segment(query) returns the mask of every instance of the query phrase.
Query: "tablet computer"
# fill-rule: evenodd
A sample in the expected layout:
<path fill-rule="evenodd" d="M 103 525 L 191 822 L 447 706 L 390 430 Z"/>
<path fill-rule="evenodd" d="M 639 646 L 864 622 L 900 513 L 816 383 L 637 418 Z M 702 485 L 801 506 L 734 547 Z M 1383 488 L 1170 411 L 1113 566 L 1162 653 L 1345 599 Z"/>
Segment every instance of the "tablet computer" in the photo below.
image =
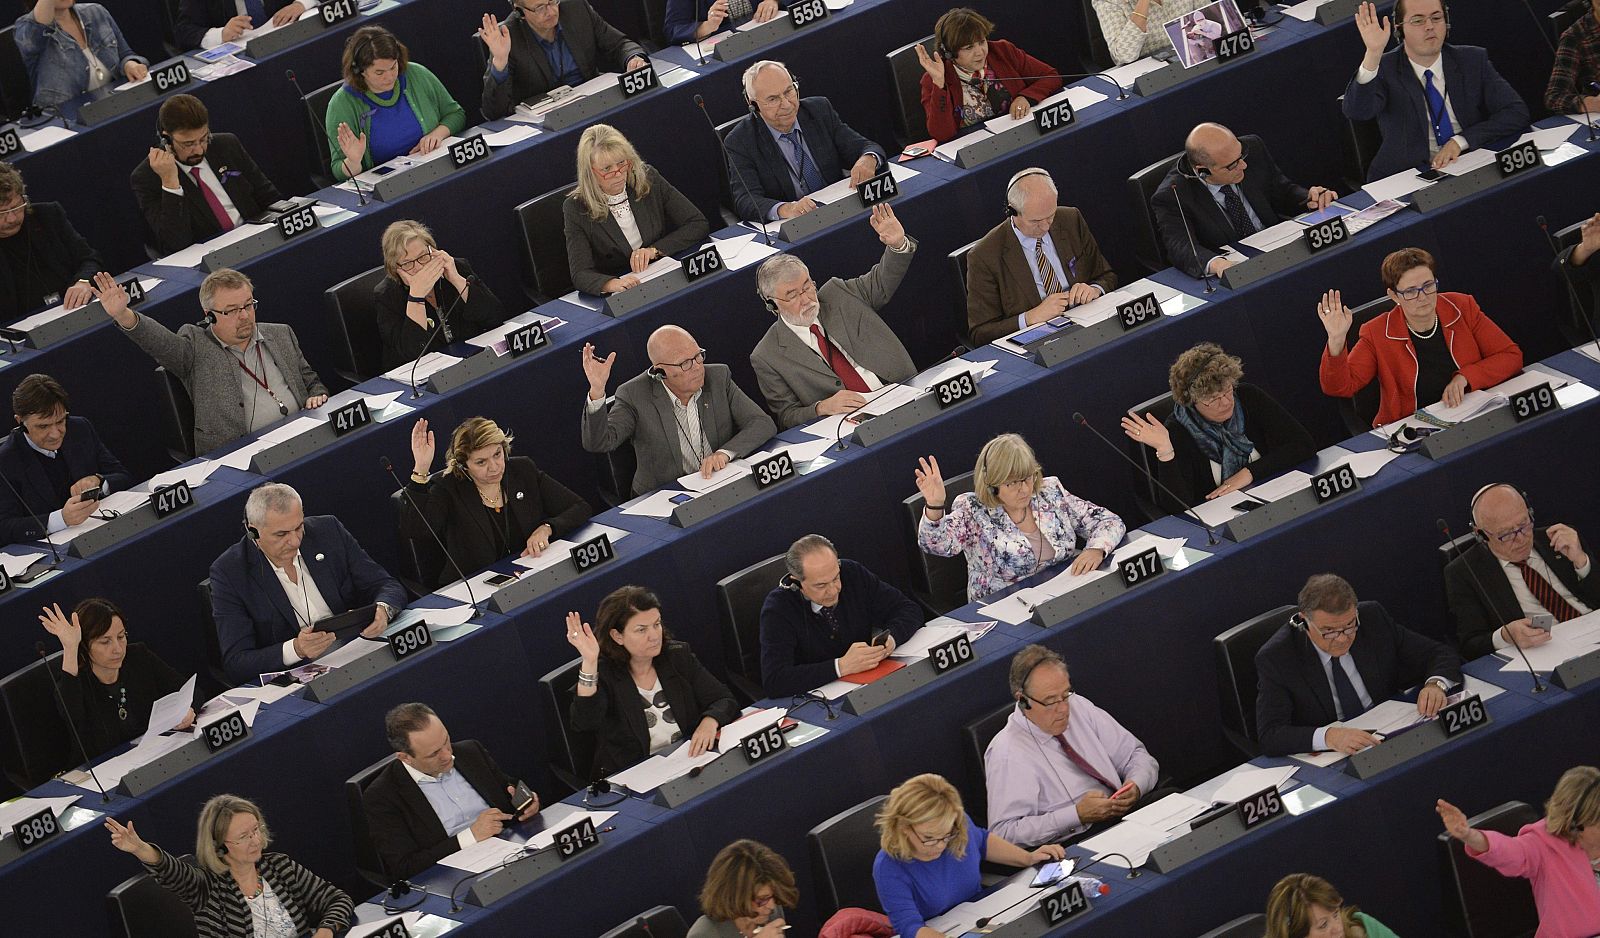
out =
<path fill-rule="evenodd" d="M 372 623 L 377 607 L 374 603 L 316 621 L 312 626 L 313 631 L 336 633 L 341 639 L 350 637 Z"/>

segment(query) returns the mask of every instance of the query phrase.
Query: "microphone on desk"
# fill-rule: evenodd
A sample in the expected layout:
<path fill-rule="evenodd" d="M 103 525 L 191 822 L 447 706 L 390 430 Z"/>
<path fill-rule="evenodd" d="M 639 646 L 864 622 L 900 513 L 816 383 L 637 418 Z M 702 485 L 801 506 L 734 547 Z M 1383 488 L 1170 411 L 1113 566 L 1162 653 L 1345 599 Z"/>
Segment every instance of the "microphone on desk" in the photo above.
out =
<path fill-rule="evenodd" d="M 1505 629 L 1506 636 L 1518 653 L 1525 666 L 1528 667 L 1533 683 L 1533 693 L 1544 693 L 1546 689 L 1538 674 L 1532 667 L 1514 634 L 1510 629 Z M 1495 608 L 1487 592 L 1472 566 L 1467 560 L 1463 551 L 1462 561 L 1488 611 L 1492 614 Z M 1446 547 L 1453 539 L 1449 526 L 1445 520 L 1441 518 L 1436 521 L 1437 526 L 1447 539 Z"/>
<path fill-rule="evenodd" d="M 981 930 L 987 930 L 990 924 L 1012 909 L 1040 899 L 1048 890 L 1048 886 L 1046 891 L 1032 891 L 1026 896 L 991 915 L 981 917 L 974 922 L 974 928 Z M 1107 895 L 1111 891 L 1109 886 L 1102 882 L 1095 892 L 1101 896 Z M 1135 878 L 1139 873 L 1130 866 L 1130 873 L 1128 878 Z M 1068 879 L 1079 871 L 1074 864 L 1072 872 L 1067 874 Z M 1063 884 L 1057 892 L 1064 890 L 1069 887 Z M 1121 854 L 1104 854 L 1101 856 L 1121 856 Z M 997 928 L 1010 923 L 996 923 Z M 1084 866 L 1092 866 L 1098 859 Z"/>
<path fill-rule="evenodd" d="M 1583 322 L 1596 346 L 1597 354 L 1600 354 L 1600 336 L 1596 336 L 1596 331 L 1590 314 L 1586 312 L 1571 281 L 1567 263 L 1561 261 L 1561 248 L 1549 231 L 1546 218 L 1541 215 L 1536 217 L 1536 221 L 1558 263 L 1558 269 L 1566 289 L 1573 311 Z"/>
<path fill-rule="evenodd" d="M 1095 73 L 1050 73 L 1035 75 L 1016 76 L 1013 80 L 1022 81 L 1036 81 L 1049 78 L 1074 79 L 1100 78 L 1112 84 L 1118 92 L 1116 100 L 1126 100 L 1129 96 L 1125 86 L 1116 79 L 1108 74 L 1103 72 Z M 1029 107 L 1033 106 L 1031 101 Z"/>
<path fill-rule="evenodd" d="M 56 701 L 63 715 L 67 717 L 66 722 L 80 754 L 83 758 L 89 774 L 101 796 L 102 803 L 109 803 L 111 799 L 95 773 L 91 758 L 87 752 L 77 728 L 76 721 L 70 718 L 70 712 L 66 707 L 53 669 L 50 665 L 48 651 L 42 641 L 36 641 L 34 645 L 35 650 L 43 662 L 51 684 Z"/>
<path fill-rule="evenodd" d="M 737 179 L 741 187 L 748 189 L 741 173 L 731 159 L 722 136 L 717 130 L 715 123 L 710 117 L 705 104 L 703 96 L 697 93 L 693 97 L 694 104 L 700 109 L 708 124 L 718 145 L 725 168 L 729 172 L 731 177 Z M 767 230 L 765 222 L 758 220 L 757 222 L 765 243 L 769 248 L 773 248 L 773 242 L 770 234 Z"/>
<path fill-rule="evenodd" d="M 421 398 L 421 390 L 416 378 L 416 373 L 422 358 L 425 357 L 434 339 L 445 326 L 447 321 L 461 301 L 465 293 L 470 291 L 471 284 L 477 279 L 476 274 L 466 276 L 468 290 L 458 292 L 456 298 L 439 318 L 427 336 L 417 357 L 414 361 L 410 371 L 409 383 L 411 387 L 410 399 L 415 400 Z"/>
<path fill-rule="evenodd" d="M 401 483 L 389 457 L 382 455 L 379 459 L 383 469 L 389 474 L 401 491 L 402 495 L 420 519 L 447 560 L 466 586 L 470 601 L 475 610 L 479 608 L 468 578 L 424 513 L 414 500 L 407 486 Z"/>
<path fill-rule="evenodd" d="M 317 119 L 302 88 L 298 83 L 296 75 L 293 69 L 285 69 L 285 77 L 292 85 L 302 101 L 306 111 L 310 125 L 313 129 L 324 124 Z M 351 182 L 359 201 L 359 205 L 364 206 L 368 203 L 358 180 L 352 175 Z"/>
<path fill-rule="evenodd" d="M 1144 477 L 1179 504 L 1184 504 L 1184 500 L 1179 498 L 1152 473 L 1145 467 L 1134 460 L 1091 425 L 1080 412 L 1074 412 L 1072 416 L 1073 421 L 1091 432 L 1122 459 L 1130 464 Z M 1204 522 L 1192 508 L 1186 507 L 1182 510 L 1206 531 L 1209 546 L 1216 546 L 1218 541 L 1212 527 Z"/>
<path fill-rule="evenodd" d="M 48 527 L 18 491 L 7 476 L 0 474 L 0 479 L 20 505 L 27 511 L 30 518 L 38 527 L 50 551 L 52 561 L 36 570 L 39 562 L 32 563 L 22 577 L 12 578 L 19 582 L 30 582 L 40 576 L 58 568 L 61 562 L 61 557 L 51 538 Z"/>

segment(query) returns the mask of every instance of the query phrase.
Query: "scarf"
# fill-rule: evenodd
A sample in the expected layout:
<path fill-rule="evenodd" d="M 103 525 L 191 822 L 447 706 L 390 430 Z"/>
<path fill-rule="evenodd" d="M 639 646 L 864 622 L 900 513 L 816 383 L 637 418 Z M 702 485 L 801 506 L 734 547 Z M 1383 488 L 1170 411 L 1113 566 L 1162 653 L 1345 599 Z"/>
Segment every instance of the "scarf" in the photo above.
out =
<path fill-rule="evenodd" d="M 1221 465 L 1221 479 L 1227 479 L 1249 464 L 1249 455 L 1255 447 L 1245 432 L 1243 410 L 1236 400 L 1233 415 L 1224 423 L 1215 423 L 1201 416 L 1192 405 L 1179 405 L 1173 410 L 1177 420 L 1192 437 L 1208 459 Z"/>

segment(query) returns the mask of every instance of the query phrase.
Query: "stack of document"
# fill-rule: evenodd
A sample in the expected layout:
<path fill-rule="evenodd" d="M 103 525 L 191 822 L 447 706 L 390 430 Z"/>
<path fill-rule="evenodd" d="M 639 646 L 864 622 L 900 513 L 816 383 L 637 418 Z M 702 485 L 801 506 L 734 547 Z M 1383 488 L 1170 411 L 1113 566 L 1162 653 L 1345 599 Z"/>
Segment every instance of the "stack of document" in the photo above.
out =
<path fill-rule="evenodd" d="M 570 560 L 572 550 L 578 545 L 605 534 L 612 544 L 628 536 L 629 531 L 597 523 L 590 523 L 572 534 L 567 538 L 559 538 L 550 542 L 539 557 L 519 557 L 513 562 L 518 566 L 534 572 L 558 565 Z M 441 590 L 440 595 L 451 595 L 449 591 Z M 451 597 L 466 601 L 458 595 Z"/>
<path fill-rule="evenodd" d="M 243 471 L 248 471 L 254 455 L 323 425 L 327 421 L 314 416 L 298 416 L 281 423 L 243 446 L 217 459 L 218 464 Z"/>
<path fill-rule="evenodd" d="M 845 177 L 809 194 L 809 198 L 820 205 L 843 200 L 855 196 L 856 188 L 852 186 L 849 178 Z M 903 165 L 891 162 L 888 168 L 897 186 L 918 175 L 917 171 Z"/>
<path fill-rule="evenodd" d="M 21 132 L 20 137 L 24 149 L 30 152 L 37 152 L 63 140 L 76 136 L 76 132 L 53 123 L 32 130 Z"/>
<path fill-rule="evenodd" d="M 1578 383 L 1568 377 L 1545 366 L 1530 367 L 1521 374 L 1491 388 L 1466 392 L 1460 405 L 1453 408 L 1446 407 L 1441 400 L 1421 409 L 1411 416 L 1374 429 L 1372 433 L 1376 436 L 1386 439 L 1402 427 L 1419 428 L 1429 427 L 1434 428 L 1448 427 L 1506 405 L 1510 396 L 1547 382 L 1554 391 Z M 1558 392 L 1558 399 L 1565 399 Z"/>
<path fill-rule="evenodd" d="M 445 353 L 436 351 L 427 353 L 415 365 L 408 363 L 385 373 L 384 377 L 409 385 L 414 378 L 419 386 L 432 374 L 458 363 L 462 359 Z"/>
<path fill-rule="evenodd" d="M 764 730 L 781 720 L 785 714 L 782 708 L 770 708 L 751 712 L 724 726 L 719 730 L 717 747 L 697 756 L 690 755 L 692 741 L 687 739 L 670 753 L 650 757 L 632 767 L 613 774 L 608 780 L 638 794 L 650 792 L 664 784 L 689 773 L 692 769 L 710 764 L 722 755 L 738 748 L 746 738 Z"/>
<path fill-rule="evenodd" d="M 1108 564 L 1102 563 L 1101 568 L 1079 575 L 1066 569 L 1043 584 L 1018 590 L 997 601 L 981 607 L 977 610 L 978 614 L 1016 625 L 1029 620 L 1035 608 L 1049 601 L 1114 573 L 1118 564 L 1153 547 L 1164 561 L 1169 561 L 1182 552 L 1185 542 L 1183 538 L 1164 538 L 1137 530 L 1129 533 L 1130 539 L 1114 551 Z"/>
<path fill-rule="evenodd" d="M 273 225 L 253 223 L 242 224 L 207 241 L 192 245 L 166 257 L 154 261 L 154 265 L 184 268 L 193 268 L 198 266 L 206 254 L 273 228 Z"/>
<path fill-rule="evenodd" d="M 1552 626 L 1550 642 L 1532 648 L 1524 647 L 1523 653 L 1536 671 L 1551 671 L 1566 661 L 1600 649 L 1600 610 Z M 1508 662 L 1501 668 L 1502 672 L 1528 672 L 1528 667 L 1514 649 L 1498 653 L 1509 658 Z"/>
<path fill-rule="evenodd" d="M 1348 232 L 1352 235 L 1356 234 L 1378 221 L 1404 209 L 1406 204 L 1392 198 L 1377 200 L 1374 204 L 1345 216 L 1345 225 Z"/>

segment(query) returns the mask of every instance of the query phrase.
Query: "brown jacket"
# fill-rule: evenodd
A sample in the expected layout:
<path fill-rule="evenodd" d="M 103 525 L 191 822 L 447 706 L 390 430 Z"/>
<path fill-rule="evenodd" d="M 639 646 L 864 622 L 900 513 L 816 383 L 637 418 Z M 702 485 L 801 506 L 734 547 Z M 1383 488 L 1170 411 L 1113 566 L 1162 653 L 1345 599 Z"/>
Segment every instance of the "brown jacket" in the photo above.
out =
<path fill-rule="evenodd" d="M 981 238 L 968 255 L 967 306 L 970 338 L 975 344 L 985 344 L 1018 330 L 1017 317 L 1040 303 L 1043 298 L 1035 284 L 1027 256 L 1009 218 Z M 1062 269 L 1071 283 L 1089 282 L 1108 292 L 1116 287 L 1118 279 L 1102 254 L 1080 210 L 1059 205 L 1049 233 Z"/>

